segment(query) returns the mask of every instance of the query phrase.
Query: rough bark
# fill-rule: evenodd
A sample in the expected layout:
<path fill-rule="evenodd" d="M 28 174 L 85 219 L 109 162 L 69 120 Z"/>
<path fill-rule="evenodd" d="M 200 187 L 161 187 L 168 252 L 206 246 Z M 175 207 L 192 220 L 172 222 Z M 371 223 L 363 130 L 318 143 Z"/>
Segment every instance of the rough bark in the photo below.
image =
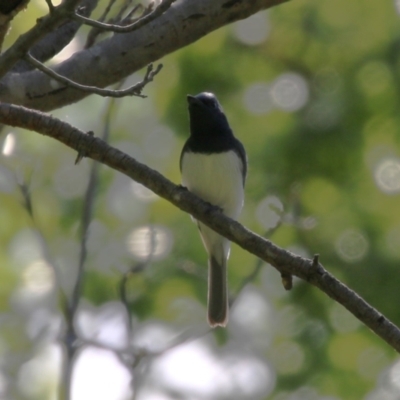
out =
<path fill-rule="evenodd" d="M 116 34 L 92 47 L 74 54 L 71 58 L 54 67 L 56 72 L 74 81 L 90 86 L 105 87 L 114 83 L 164 56 L 188 45 L 196 41 L 207 34 L 234 21 L 246 18 L 257 12 L 281 3 L 287 0 L 182 0 L 176 2 L 163 14 L 155 20 L 132 33 Z M 39 70 L 22 73 L 8 73 L 0 83 L 0 101 L 20 105 L 39 110 L 48 111 L 79 101 L 89 94 L 76 89 L 66 88 Z M 7 65 L 11 64 L 12 54 L 6 57 Z M 20 57 L 26 49 L 24 48 L 15 53 Z M 2 60 L 0 56 L 0 74 L 2 70 Z"/>

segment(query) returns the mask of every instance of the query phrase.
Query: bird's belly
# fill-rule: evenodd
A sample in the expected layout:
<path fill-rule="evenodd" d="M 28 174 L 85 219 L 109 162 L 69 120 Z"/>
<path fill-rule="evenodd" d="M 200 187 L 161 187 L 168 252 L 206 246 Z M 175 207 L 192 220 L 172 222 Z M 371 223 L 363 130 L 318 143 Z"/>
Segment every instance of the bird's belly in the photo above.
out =
<path fill-rule="evenodd" d="M 243 187 L 242 166 L 239 157 L 232 151 L 215 154 L 205 154 L 189 152 L 184 155 L 182 161 L 182 183 L 192 192 L 204 200 L 222 208 L 225 214 L 232 218 L 237 218 L 243 205 L 244 192 Z"/>

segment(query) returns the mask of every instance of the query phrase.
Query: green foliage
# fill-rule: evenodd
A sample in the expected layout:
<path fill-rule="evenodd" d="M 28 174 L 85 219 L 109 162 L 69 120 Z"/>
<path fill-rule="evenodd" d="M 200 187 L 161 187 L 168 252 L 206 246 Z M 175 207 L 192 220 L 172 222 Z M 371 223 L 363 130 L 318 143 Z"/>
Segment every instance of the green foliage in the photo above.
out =
<path fill-rule="evenodd" d="M 165 68 L 146 91 L 150 98 L 118 100 L 118 111 L 112 122 L 111 142 L 179 183 L 178 161 L 181 147 L 188 134 L 188 120 L 185 96 L 206 90 L 215 92 L 219 97 L 234 131 L 246 147 L 249 158 L 249 174 L 246 189 L 246 203 L 241 222 L 280 245 L 302 255 L 320 254 L 323 265 L 399 326 L 400 320 L 398 292 L 400 249 L 400 121 L 398 113 L 400 105 L 400 23 L 392 2 L 294 0 L 268 12 L 268 37 L 256 45 L 249 45 L 238 39 L 232 27 L 221 29 L 163 60 Z M 119 299 L 118 287 L 123 273 L 139 262 L 149 263 L 144 270 L 131 275 L 126 286 L 131 314 L 140 321 L 155 319 L 178 326 L 192 326 L 205 321 L 206 287 L 206 256 L 196 229 L 189 217 L 160 199 L 144 200 L 117 173 L 102 167 L 94 210 L 97 228 L 90 231 L 84 298 L 95 306 Z M 263 265 L 262 273 L 246 289 L 262 297 L 265 306 L 273 310 L 265 321 L 239 329 L 237 315 L 227 330 L 215 330 L 214 339 L 223 349 L 233 342 L 240 349 L 254 346 L 258 355 L 268 361 L 278 376 L 274 391 L 267 399 L 291 400 L 299 390 L 312 388 L 318 395 L 331 399 L 361 399 L 381 384 L 377 377 L 394 361 L 392 350 L 328 297 L 309 285 L 295 280 L 294 290 L 286 294 L 281 288 L 278 273 Z M 85 185 L 72 196 L 55 189 L 55 173 L 67 162 L 72 165 L 75 155 L 58 144 L 28 132 L 19 132 L 16 155 L 1 162 L 13 171 L 16 158 L 33 160 L 23 162 L 24 169 L 31 173 L 40 164 L 39 179 L 30 184 L 36 221 L 31 222 L 22 206 L 17 187 L 0 193 L 0 240 L 3 245 L 0 255 L 0 309 L 6 313 L 8 300 L 19 287 L 30 262 L 11 249 L 20 231 L 31 225 L 42 232 L 53 258 L 67 276 L 77 269 L 79 226 Z M 136 229 L 155 223 L 167 229 L 170 246 L 159 258 L 149 259 L 129 248 L 127 237 Z M 234 246 L 229 263 L 230 287 L 233 294 L 257 264 L 255 258 Z M 285 73 L 292 73 L 306 85 L 307 101 L 296 109 L 287 109 L 288 98 L 274 86 Z M 261 201 L 272 195 L 278 198 L 284 209 L 277 229 L 267 230 L 256 213 Z M 100 134 L 102 127 L 95 122 L 105 110 L 94 110 L 93 98 L 69 107 L 68 115 L 82 117 L 82 110 L 91 109 L 91 117 L 86 119 Z M 248 94 L 255 83 L 270 90 L 269 98 Z M 171 139 L 163 130 L 157 140 L 149 142 L 149 136 L 161 127 L 172 130 Z M 285 307 L 293 307 L 290 318 L 284 313 Z M 20 33 L 19 20 L 11 35 Z M 282 100 L 273 99 L 273 87 Z M 175 303 L 182 298 L 187 309 Z M 88 175 L 88 168 L 79 170 Z M 270 107 L 260 111 L 270 101 Z"/>

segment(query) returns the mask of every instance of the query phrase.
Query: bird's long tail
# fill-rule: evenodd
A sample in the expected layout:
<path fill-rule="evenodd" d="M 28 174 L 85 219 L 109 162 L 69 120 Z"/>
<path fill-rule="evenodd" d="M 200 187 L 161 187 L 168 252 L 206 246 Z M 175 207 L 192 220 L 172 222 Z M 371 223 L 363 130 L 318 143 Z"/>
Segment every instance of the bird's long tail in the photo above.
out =
<path fill-rule="evenodd" d="M 221 264 L 211 255 L 209 261 L 208 304 L 208 321 L 211 327 L 222 326 L 226 326 L 228 319 L 228 304 L 227 281 L 227 275 L 226 260 L 225 258 Z"/>

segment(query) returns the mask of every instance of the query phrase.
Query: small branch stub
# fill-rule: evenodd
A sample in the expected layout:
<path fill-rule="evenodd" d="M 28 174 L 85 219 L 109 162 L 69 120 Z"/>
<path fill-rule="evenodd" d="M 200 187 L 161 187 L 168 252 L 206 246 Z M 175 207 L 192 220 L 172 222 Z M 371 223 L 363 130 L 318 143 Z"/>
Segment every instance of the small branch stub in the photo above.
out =
<path fill-rule="evenodd" d="M 282 284 L 285 290 L 291 290 L 293 286 L 293 278 L 291 274 L 285 273 L 281 273 Z"/>
<path fill-rule="evenodd" d="M 314 254 L 312 261 L 312 262 L 311 266 L 313 270 L 317 270 L 319 267 L 319 254 Z"/>
<path fill-rule="evenodd" d="M 82 159 L 82 158 L 86 156 L 86 152 L 83 150 L 79 150 L 77 156 L 75 160 L 75 165 L 77 165 Z M 94 132 L 92 131 L 90 131 L 86 134 L 92 137 L 94 136 Z"/>
<path fill-rule="evenodd" d="M 51 0 L 45 0 L 48 6 L 50 14 L 51 13 L 55 12 L 54 11 L 54 7 L 55 8 Z"/>

